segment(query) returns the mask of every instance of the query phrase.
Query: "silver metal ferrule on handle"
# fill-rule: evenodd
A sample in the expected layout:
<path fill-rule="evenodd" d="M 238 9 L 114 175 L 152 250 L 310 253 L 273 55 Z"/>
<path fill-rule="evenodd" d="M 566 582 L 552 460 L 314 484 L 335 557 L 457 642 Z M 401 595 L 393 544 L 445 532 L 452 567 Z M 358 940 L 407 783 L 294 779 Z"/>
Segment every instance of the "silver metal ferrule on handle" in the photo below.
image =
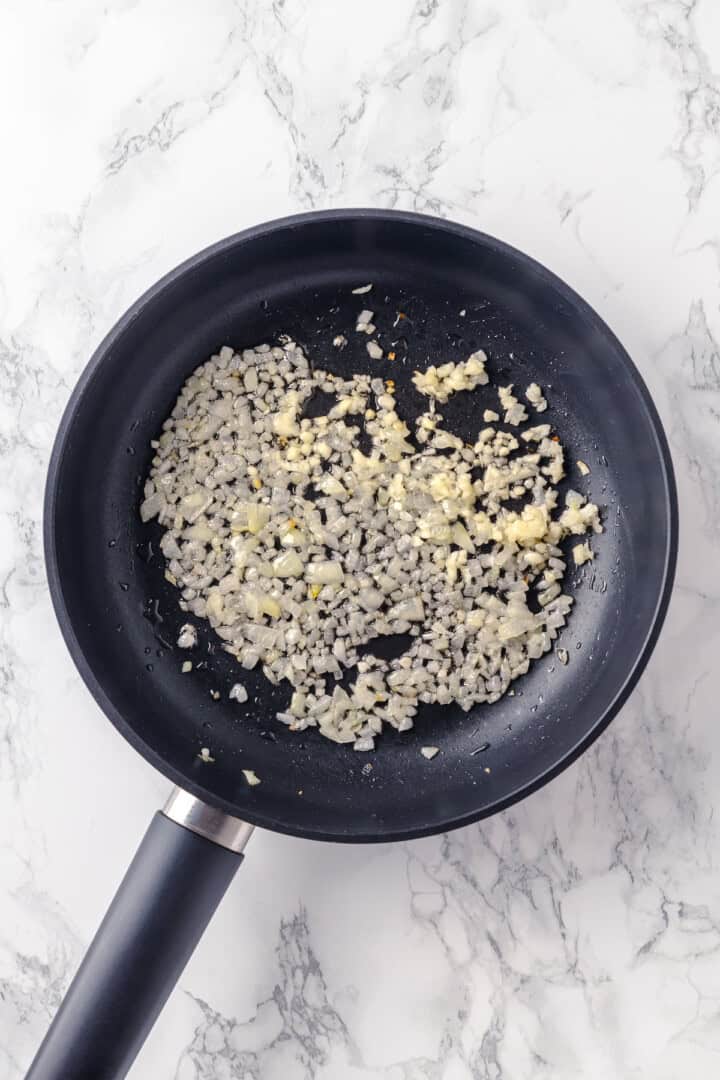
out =
<path fill-rule="evenodd" d="M 167 818 L 214 843 L 238 854 L 243 852 L 254 830 L 254 826 L 205 803 L 181 788 L 175 787 L 171 793 L 162 811 Z"/>

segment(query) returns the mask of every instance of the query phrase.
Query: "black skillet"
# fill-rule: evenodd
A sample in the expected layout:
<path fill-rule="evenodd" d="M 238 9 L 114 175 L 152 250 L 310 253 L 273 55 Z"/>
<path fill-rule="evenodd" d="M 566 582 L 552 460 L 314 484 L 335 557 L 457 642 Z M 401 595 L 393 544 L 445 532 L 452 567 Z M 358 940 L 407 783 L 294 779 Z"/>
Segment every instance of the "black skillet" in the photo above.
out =
<path fill-rule="evenodd" d="M 635 366 L 607 326 L 571 289 L 532 259 L 488 236 L 455 224 L 412 214 L 368 210 L 313 213 L 266 224 L 222 241 L 190 259 L 146 293 L 116 325 L 94 355 L 70 400 L 53 449 L 45 503 L 45 548 L 50 589 L 62 631 L 79 671 L 103 711 L 138 751 L 182 790 L 153 822 L 28 1075 L 34 1080 L 124 1077 L 241 859 L 251 824 L 312 839 L 361 842 L 405 840 L 465 825 L 509 806 L 551 779 L 588 747 L 622 706 L 648 660 L 666 611 L 676 557 L 677 505 L 670 456 L 656 411 Z M 156 527 L 139 523 L 138 500 L 151 454 L 150 445 L 188 373 L 225 342 L 239 348 L 271 340 L 285 332 L 305 346 L 314 363 L 338 371 L 372 369 L 396 380 L 401 408 L 410 416 L 420 407 L 409 375 L 431 362 L 462 359 L 479 346 L 487 350 L 493 382 L 541 383 L 552 405 L 548 416 L 562 433 L 570 464 L 581 458 L 592 470 L 586 480 L 570 467 L 571 482 L 602 506 L 605 532 L 595 540 L 596 562 L 568 578 L 577 603 L 560 643 L 571 656 L 567 667 L 547 655 L 500 702 L 465 713 L 454 707 L 426 708 L 409 734 L 385 733 L 372 756 L 332 744 L 312 731 L 293 735 L 273 718 L 288 694 L 265 683 L 261 674 L 243 675 L 251 700 L 242 708 L 226 699 L 237 672 L 210 630 L 202 626 L 192 676 L 181 674 L 183 655 L 173 646 L 182 620 L 175 591 L 164 579 Z M 474 435 L 484 408 L 496 403 L 490 388 L 456 396 L 443 411 L 459 434 Z M 374 311 L 382 343 L 397 353 L 395 362 L 369 361 L 364 336 L 353 333 L 356 314 L 365 305 Z M 442 749 L 432 762 L 418 752 L 429 741 Z M 341 332 L 351 341 L 341 354 L 330 343 Z M 243 768 L 254 768 L 262 784 L 248 787 Z M 371 294 L 354 296 L 351 289 L 372 282 Z M 202 746 L 210 747 L 213 764 L 197 757 Z"/>

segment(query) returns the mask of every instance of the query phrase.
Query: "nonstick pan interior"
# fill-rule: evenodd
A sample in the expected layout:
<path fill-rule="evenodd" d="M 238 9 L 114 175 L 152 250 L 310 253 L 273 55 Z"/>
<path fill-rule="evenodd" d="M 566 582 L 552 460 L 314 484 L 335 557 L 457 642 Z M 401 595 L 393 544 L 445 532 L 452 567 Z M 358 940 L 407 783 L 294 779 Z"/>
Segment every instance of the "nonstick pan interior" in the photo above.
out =
<path fill-rule="evenodd" d="M 565 285 L 527 257 L 484 235 L 431 218 L 377 211 L 339 211 L 278 221 L 224 241 L 181 266 L 141 299 L 99 347 L 69 405 L 55 447 L 48 485 L 45 528 L 49 580 L 63 632 L 82 675 L 106 714 L 138 750 L 173 781 L 210 803 L 263 826 L 311 837 L 352 841 L 416 836 L 465 823 L 507 805 L 544 782 L 590 743 L 625 699 L 648 657 L 665 610 L 673 572 L 676 538 L 674 485 L 666 444 L 647 392 L 624 350 L 599 318 Z M 576 605 L 559 643 L 571 655 L 567 667 L 549 653 L 499 702 L 464 713 L 456 707 L 423 707 L 411 733 L 385 732 L 370 755 L 330 743 L 312 730 L 294 735 L 273 718 L 289 697 L 288 687 L 271 688 L 259 672 L 241 673 L 204 621 L 191 675 L 180 673 L 186 654 L 174 646 L 184 616 L 177 607 L 178 592 L 164 580 L 157 525 L 141 525 L 137 509 L 154 439 L 188 373 L 224 343 L 239 348 L 276 340 L 284 332 L 302 343 L 314 365 L 337 371 L 372 371 L 395 380 L 401 412 L 410 417 L 421 407 L 409 376 L 429 363 L 463 359 L 478 346 L 487 351 L 492 384 L 540 382 L 552 406 L 545 418 L 557 426 L 566 447 L 571 483 L 601 505 L 606 532 L 594 540 L 596 562 L 567 576 Z M 485 407 L 497 404 L 493 389 L 457 396 L 442 411 L 459 435 L 475 436 Z M 355 317 L 362 307 L 372 308 L 383 344 L 395 341 L 396 361 L 370 361 L 364 335 L 354 334 Z M 239 676 L 250 692 L 246 706 L 227 701 L 228 689 Z M 240 770 L 252 768 L 262 781 L 250 789 Z M 592 468 L 584 481 L 571 466 L 579 458 Z M 351 344 L 339 354 L 331 339 L 344 332 Z M 428 743 L 442 751 L 429 762 L 419 752 Z M 371 282 L 371 294 L 356 297 L 352 288 Z M 209 746 L 215 762 L 203 763 L 197 755 Z M 399 310 L 407 316 L 393 330 Z"/>

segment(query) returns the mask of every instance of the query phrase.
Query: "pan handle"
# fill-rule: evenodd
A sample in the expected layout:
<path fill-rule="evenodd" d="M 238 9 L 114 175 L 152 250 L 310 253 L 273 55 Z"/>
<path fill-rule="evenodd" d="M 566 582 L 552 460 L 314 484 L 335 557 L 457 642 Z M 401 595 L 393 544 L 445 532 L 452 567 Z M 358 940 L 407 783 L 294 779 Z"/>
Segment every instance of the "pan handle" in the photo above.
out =
<path fill-rule="evenodd" d="M 156 813 L 31 1066 L 25 1080 L 119 1080 L 128 1071 L 241 862 L 253 826 L 209 806 L 180 789 L 175 789 L 162 812 Z"/>

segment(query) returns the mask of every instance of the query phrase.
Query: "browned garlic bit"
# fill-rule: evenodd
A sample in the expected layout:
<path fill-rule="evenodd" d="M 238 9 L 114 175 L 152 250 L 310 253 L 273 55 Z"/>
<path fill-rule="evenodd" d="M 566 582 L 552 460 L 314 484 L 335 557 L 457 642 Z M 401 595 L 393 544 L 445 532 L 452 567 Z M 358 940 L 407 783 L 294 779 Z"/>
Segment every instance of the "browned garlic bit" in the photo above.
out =
<path fill-rule="evenodd" d="M 549 424 L 521 428 L 527 414 L 508 386 L 499 390 L 506 421 L 518 429 L 512 434 L 487 422 L 470 445 L 445 428 L 438 408 L 453 395 L 488 383 L 484 353 L 416 373 L 413 382 L 429 405 L 410 428 L 400 414 L 392 383 L 363 373 L 344 378 L 310 366 L 301 348 L 286 337 L 280 346 L 263 345 L 237 353 L 226 346 L 190 375 L 158 440 L 141 510 L 143 521 L 156 517 L 165 530 L 160 546 L 179 591 L 179 606 L 196 619 L 206 619 L 242 669 L 261 667 L 271 684 L 288 683 L 288 706 L 277 718 L 296 733 L 312 726 L 332 740 L 369 751 L 386 724 L 402 732 L 410 728 L 420 703 L 458 703 L 463 710 L 500 698 L 532 662 L 552 649 L 573 602 L 561 589 L 567 567 L 560 546 L 563 537 L 601 531 L 598 508 L 572 490 L 561 509 L 555 484 L 564 476 L 564 450 Z M 390 660 L 359 652 L 379 636 L 408 634 L 405 654 Z M 306 405 L 319 390 L 329 397 L 325 415 L 305 416 Z M 197 643 L 197 632 L 190 622 L 181 629 L 179 644 L 186 649 Z M 347 690 L 339 684 L 346 670 L 353 673 Z M 248 785 L 260 782 L 251 770 L 244 770 Z M 365 310 L 357 320 L 367 325 L 373 313 Z M 244 701 L 240 683 L 230 697 Z M 519 499 L 520 509 L 509 509 L 507 502 Z"/>

